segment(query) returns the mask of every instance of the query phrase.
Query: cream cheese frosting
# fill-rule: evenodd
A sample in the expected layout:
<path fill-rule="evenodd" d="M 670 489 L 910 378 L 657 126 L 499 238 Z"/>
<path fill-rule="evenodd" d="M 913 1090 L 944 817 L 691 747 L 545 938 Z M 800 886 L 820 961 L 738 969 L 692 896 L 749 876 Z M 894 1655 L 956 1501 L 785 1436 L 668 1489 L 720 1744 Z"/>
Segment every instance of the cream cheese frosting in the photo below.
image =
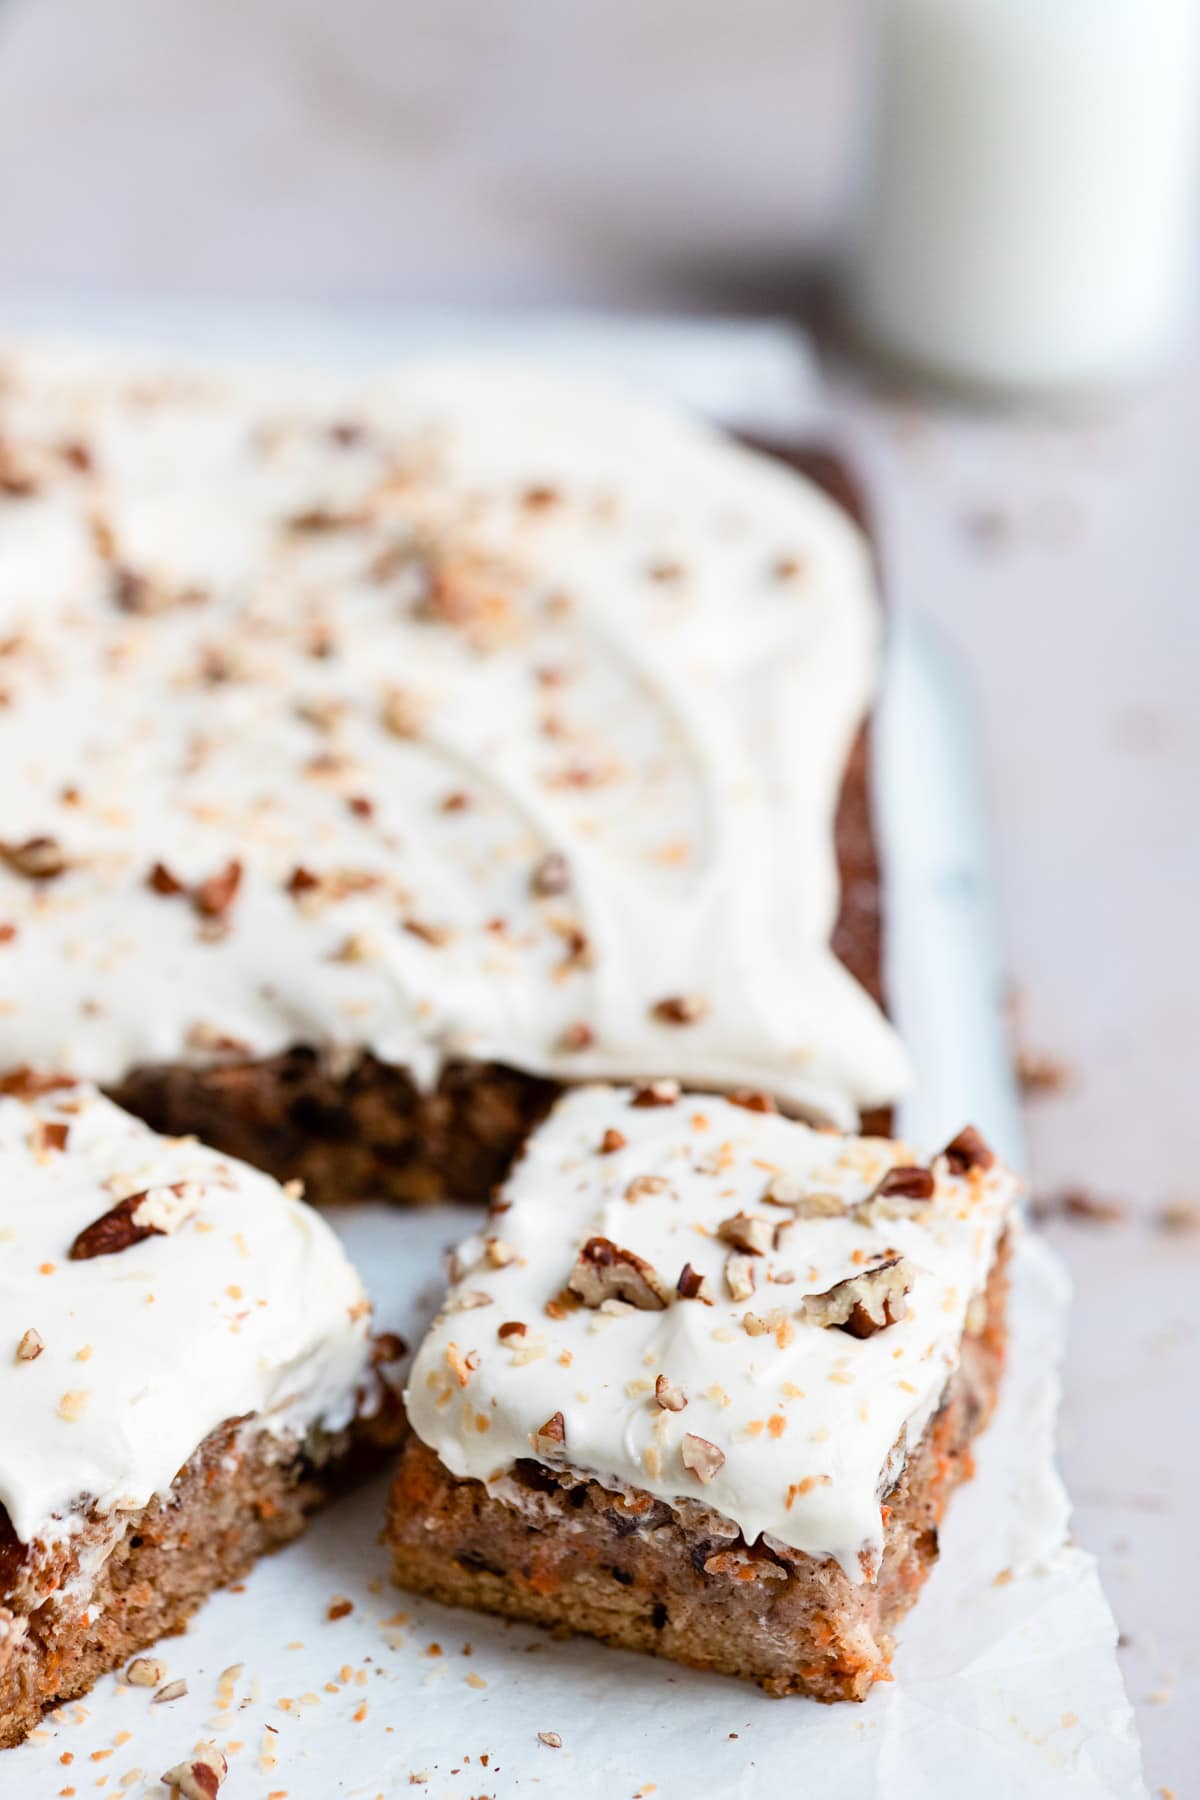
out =
<path fill-rule="evenodd" d="M 370 1310 L 360 1282 L 324 1220 L 270 1178 L 194 1142 L 159 1137 L 87 1086 L 59 1087 L 34 1098 L 0 1097 L 0 1378 L 0 1502 L 22 1542 L 51 1542 L 72 1532 L 89 1506 L 101 1514 L 139 1510 L 164 1491 L 207 1435 L 226 1420 L 252 1414 L 252 1429 L 300 1441 L 315 1424 L 337 1432 L 379 1395 L 369 1370 Z"/>
<path fill-rule="evenodd" d="M 908 1062 L 889 1024 L 828 949 L 838 890 L 831 825 L 845 757 L 875 685 L 879 622 L 867 549 L 851 521 L 812 486 L 695 422 L 589 381 L 486 358 L 426 362 L 358 375 L 248 371 L 67 348 L 17 347 L 0 357 L 0 1065 L 33 1061 L 111 1082 L 139 1064 L 269 1055 L 300 1041 L 333 1053 L 367 1049 L 431 1082 L 449 1057 L 492 1059 L 563 1080 L 674 1075 L 693 1085 L 767 1087 L 789 1106 L 844 1123 L 905 1087 Z"/>
<path fill-rule="evenodd" d="M 453 1475 L 485 1481 L 503 1497 L 515 1459 L 531 1457 L 666 1500 L 704 1502 L 754 1539 L 837 1560 L 857 1582 L 882 1548 L 881 1496 L 924 1431 L 959 1360 L 964 1332 L 981 1328 L 979 1297 L 1018 1190 L 1017 1179 L 994 1162 L 965 1169 L 945 1153 L 925 1164 L 899 1141 L 839 1136 L 716 1097 L 688 1095 L 667 1104 L 639 1105 L 637 1091 L 588 1086 L 561 1098 L 511 1174 L 489 1227 L 460 1246 L 448 1300 L 416 1355 L 407 1396 L 411 1424 Z M 877 1288 L 866 1300 L 882 1324 L 844 1328 L 863 1280 Z M 882 1180 L 888 1180 L 900 1192 L 871 1199 Z"/>

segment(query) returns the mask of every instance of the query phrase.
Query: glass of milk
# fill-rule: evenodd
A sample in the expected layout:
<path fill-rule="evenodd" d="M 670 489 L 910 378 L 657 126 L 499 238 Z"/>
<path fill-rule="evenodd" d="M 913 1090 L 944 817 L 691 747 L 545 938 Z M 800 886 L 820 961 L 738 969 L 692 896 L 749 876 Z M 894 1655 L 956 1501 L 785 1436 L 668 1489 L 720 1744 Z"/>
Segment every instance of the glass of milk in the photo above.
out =
<path fill-rule="evenodd" d="M 1106 388 L 1125 382 L 1162 358 L 1185 316 L 1193 272 L 1200 67 L 1200 0 L 885 0 L 879 90 L 863 200 L 849 278 L 849 306 L 856 327 L 886 353 L 959 381 L 995 388 L 1042 389 Z"/>

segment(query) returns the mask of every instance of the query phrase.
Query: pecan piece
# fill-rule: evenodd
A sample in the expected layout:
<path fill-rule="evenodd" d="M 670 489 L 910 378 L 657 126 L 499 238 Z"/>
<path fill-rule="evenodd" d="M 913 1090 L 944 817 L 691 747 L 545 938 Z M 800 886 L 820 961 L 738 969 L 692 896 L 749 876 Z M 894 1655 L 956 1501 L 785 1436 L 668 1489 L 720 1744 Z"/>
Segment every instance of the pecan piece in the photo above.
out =
<path fill-rule="evenodd" d="M 180 1182 L 166 1187 L 151 1188 L 122 1199 L 77 1235 L 69 1251 L 69 1261 L 88 1260 L 121 1252 L 153 1235 L 169 1235 L 194 1212 L 194 1199 L 188 1183 Z"/>
<path fill-rule="evenodd" d="M 880 1222 L 912 1217 L 914 1210 L 923 1207 L 932 1199 L 936 1190 L 935 1179 L 931 1169 L 908 1165 L 900 1165 L 888 1170 L 869 1194 L 851 1209 L 852 1216 L 858 1222 L 873 1225 Z"/>
<path fill-rule="evenodd" d="M 531 890 L 535 896 L 547 898 L 561 895 L 566 892 L 570 884 L 570 871 L 566 858 L 561 852 L 551 851 L 543 856 L 533 870 L 530 881 Z"/>
<path fill-rule="evenodd" d="M 683 1299 L 697 1299 L 708 1305 L 713 1304 L 712 1290 L 708 1278 L 695 1269 L 689 1262 L 684 1264 L 677 1281 L 677 1293 Z"/>
<path fill-rule="evenodd" d="M 561 1456 L 565 1453 L 566 1436 L 564 1414 L 559 1411 L 552 1415 L 537 1431 L 530 1433 L 530 1442 L 536 1453 L 543 1456 Z"/>
<path fill-rule="evenodd" d="M 682 1389 L 672 1383 L 663 1372 L 656 1377 L 655 1390 L 655 1400 L 660 1409 L 673 1412 L 682 1411 L 687 1405 L 687 1399 Z"/>
<path fill-rule="evenodd" d="M 610 1126 L 604 1132 L 600 1143 L 599 1150 L 601 1154 L 610 1154 L 615 1153 L 626 1147 L 628 1141 L 622 1132 Z"/>
<path fill-rule="evenodd" d="M 184 884 L 177 879 L 163 862 L 157 860 L 152 866 L 147 877 L 146 885 L 156 894 L 166 897 L 174 896 L 184 892 Z"/>
<path fill-rule="evenodd" d="M 24 1331 L 17 1345 L 15 1355 L 17 1362 L 26 1362 L 35 1360 L 44 1351 L 44 1342 L 41 1336 L 35 1328 L 30 1327 Z"/>
<path fill-rule="evenodd" d="M 640 1310 L 661 1310 L 668 1305 L 669 1293 L 653 1266 L 635 1253 L 620 1247 L 605 1237 L 595 1236 L 588 1239 L 578 1257 L 566 1287 L 587 1306 L 595 1309 L 609 1299 L 620 1300 Z"/>
<path fill-rule="evenodd" d="M 644 1109 L 674 1105 L 679 1099 L 681 1090 L 678 1082 L 670 1079 L 658 1079 L 636 1086 L 630 1101 L 632 1107 Z"/>
<path fill-rule="evenodd" d="M 762 1090 L 758 1090 L 742 1088 L 735 1090 L 728 1095 L 729 1102 L 752 1112 L 763 1114 L 776 1114 L 778 1108 L 772 1096 Z"/>
<path fill-rule="evenodd" d="M 203 918 L 222 919 L 235 899 L 241 882 L 242 868 L 240 861 L 234 859 L 229 861 L 223 869 L 199 884 L 192 891 L 192 901 L 196 910 Z"/>
<path fill-rule="evenodd" d="M 228 1773 L 228 1766 L 225 1756 L 215 1745 L 206 1744 L 192 1754 L 189 1759 L 176 1765 L 164 1773 L 161 1778 L 164 1785 L 175 1790 L 182 1800 L 214 1800 Z"/>
<path fill-rule="evenodd" d="M 576 1021 L 566 1026 L 561 1033 L 557 1047 L 564 1052 L 580 1052 L 592 1047 L 594 1040 L 594 1031 L 586 1021 Z"/>
<path fill-rule="evenodd" d="M 701 1483 L 707 1484 L 711 1482 L 724 1464 L 725 1460 L 724 1452 L 711 1442 L 697 1435 L 689 1433 L 682 1438 L 680 1449 L 681 1459 L 685 1468 L 695 1475 Z"/>
<path fill-rule="evenodd" d="M 912 1286 L 912 1273 L 906 1261 L 897 1255 L 834 1285 L 824 1293 L 806 1296 L 804 1304 L 806 1318 L 820 1327 L 840 1329 L 857 1338 L 865 1339 L 899 1321 L 907 1313 L 906 1296 Z"/>
<path fill-rule="evenodd" d="M 800 1178 L 781 1174 L 773 1177 L 763 1195 L 763 1202 L 791 1210 L 797 1219 L 810 1219 L 841 1216 L 847 1211 L 847 1203 L 844 1197 L 834 1192 L 808 1189 Z"/>
<path fill-rule="evenodd" d="M 694 994 L 666 996 L 655 1003 L 651 1009 L 653 1015 L 659 1022 L 676 1026 L 685 1026 L 697 1023 L 707 1015 L 710 1009 L 709 1003 L 703 996 Z"/>
<path fill-rule="evenodd" d="M 718 1237 L 736 1249 L 753 1256 L 765 1254 L 773 1245 L 775 1228 L 773 1221 L 740 1211 L 720 1222 L 718 1229 Z"/>
<path fill-rule="evenodd" d="M 967 1124 L 947 1145 L 941 1153 L 955 1174 L 965 1174 L 976 1168 L 986 1171 L 996 1165 L 996 1155 L 976 1127 Z"/>
<path fill-rule="evenodd" d="M 727 1258 L 725 1268 L 725 1278 L 731 1298 L 738 1302 L 749 1300 L 755 1291 L 755 1262 L 752 1254 L 734 1253 Z"/>
<path fill-rule="evenodd" d="M 0 844 L 0 858 L 16 873 L 31 881 L 48 881 L 61 876 L 70 865 L 65 853 L 56 839 L 46 835 L 37 835 L 18 844 Z"/>

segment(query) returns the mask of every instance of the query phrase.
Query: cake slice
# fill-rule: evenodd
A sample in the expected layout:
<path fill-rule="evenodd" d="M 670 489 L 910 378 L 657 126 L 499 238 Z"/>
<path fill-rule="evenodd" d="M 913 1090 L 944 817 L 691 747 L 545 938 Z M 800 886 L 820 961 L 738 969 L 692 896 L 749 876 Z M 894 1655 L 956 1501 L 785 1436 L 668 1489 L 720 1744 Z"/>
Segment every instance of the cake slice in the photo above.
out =
<path fill-rule="evenodd" d="M 270 1178 L 188 1140 L 164 1140 L 88 1087 L 9 1079 L 0 1093 L 0 1734 L 0 1747 L 18 1743 L 49 1707 L 85 1692 L 96 1679 L 163 1635 L 179 1632 L 204 1597 L 301 1532 L 308 1511 L 400 1437 L 402 1412 L 387 1373 L 399 1340 L 372 1337 L 369 1304 L 337 1241 L 320 1217 Z"/>
<path fill-rule="evenodd" d="M 823 1700 L 861 1699 L 888 1671 L 893 1631 L 937 1558 L 938 1524 L 953 1488 L 972 1472 L 971 1441 L 991 1414 L 1004 1356 L 1007 1234 L 1019 1185 L 970 1127 L 928 1162 L 903 1143 L 820 1131 L 776 1115 L 762 1097 L 697 1097 L 660 1082 L 640 1089 L 583 1088 L 561 1099 L 500 1192 L 487 1227 L 459 1248 L 451 1292 L 414 1361 L 407 1398 L 411 1427 L 391 1500 L 389 1535 L 397 1583 L 437 1598 L 569 1630 Z"/>

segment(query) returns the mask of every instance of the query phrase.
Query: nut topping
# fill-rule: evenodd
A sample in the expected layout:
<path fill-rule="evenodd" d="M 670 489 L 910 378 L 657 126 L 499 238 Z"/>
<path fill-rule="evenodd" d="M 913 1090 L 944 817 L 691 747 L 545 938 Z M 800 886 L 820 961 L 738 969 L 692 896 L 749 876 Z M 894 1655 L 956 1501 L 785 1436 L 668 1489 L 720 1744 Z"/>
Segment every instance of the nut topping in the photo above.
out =
<path fill-rule="evenodd" d="M 653 1015 L 659 1022 L 676 1026 L 685 1026 L 697 1023 L 707 1015 L 710 1009 L 709 1003 L 703 996 L 691 994 L 664 997 L 654 1004 L 651 1009 Z"/>
<path fill-rule="evenodd" d="M 633 1204 L 645 1198 L 660 1195 L 670 1191 L 671 1184 L 667 1177 L 656 1175 L 642 1175 L 633 1177 L 625 1188 L 624 1197 L 627 1202 Z"/>
<path fill-rule="evenodd" d="M 665 1374 L 661 1373 L 656 1377 L 655 1390 L 655 1400 L 660 1409 L 672 1412 L 682 1411 L 687 1405 L 687 1399 L 682 1389 L 673 1384 Z"/>
<path fill-rule="evenodd" d="M 188 1183 L 180 1182 L 169 1186 L 147 1189 L 123 1199 L 78 1234 L 68 1254 L 71 1261 L 87 1260 L 118 1253 L 153 1235 L 168 1235 L 189 1218 L 195 1208 L 194 1193 Z"/>
<path fill-rule="evenodd" d="M 669 1293 L 653 1266 L 635 1253 L 618 1246 L 603 1236 L 593 1236 L 583 1246 L 567 1285 L 569 1291 L 590 1308 L 597 1308 L 608 1300 L 619 1300 L 640 1310 L 661 1310 L 668 1305 Z"/>
<path fill-rule="evenodd" d="M 740 1211 L 718 1224 L 718 1235 L 723 1241 L 752 1256 L 763 1255 L 773 1247 L 775 1227 L 771 1220 Z"/>
<path fill-rule="evenodd" d="M 725 1276 L 728 1289 L 732 1299 L 739 1302 L 749 1300 L 755 1291 L 755 1261 L 753 1255 L 738 1253 L 728 1256 L 725 1267 Z"/>
<path fill-rule="evenodd" d="M 162 1775 L 161 1779 L 166 1786 L 174 1789 L 183 1800 L 214 1800 L 228 1773 L 228 1766 L 225 1756 L 215 1745 L 207 1744 L 195 1752 L 187 1761 L 179 1763 Z"/>
<path fill-rule="evenodd" d="M 204 918 L 222 919 L 232 905 L 241 883 L 242 866 L 239 860 L 231 859 L 223 869 L 195 886 L 191 892 L 192 902 L 197 912 Z"/>
<path fill-rule="evenodd" d="M 912 1272 L 904 1258 L 894 1256 L 833 1286 L 824 1293 L 807 1296 L 804 1303 L 805 1315 L 810 1322 L 825 1328 L 837 1328 L 861 1339 L 867 1338 L 899 1321 L 907 1311 L 906 1296 L 912 1286 Z"/>
<path fill-rule="evenodd" d="M 680 1454 L 684 1466 L 704 1484 L 710 1483 L 725 1463 L 725 1455 L 716 1445 L 698 1435 L 687 1433 L 681 1441 Z"/>
<path fill-rule="evenodd" d="M 763 1202 L 791 1210 L 797 1219 L 811 1219 L 841 1216 L 847 1212 L 847 1203 L 844 1197 L 834 1192 L 808 1189 L 802 1180 L 796 1177 L 781 1174 L 774 1177 L 763 1194 Z"/>
<path fill-rule="evenodd" d="M 911 1217 L 914 1209 L 922 1207 L 932 1199 L 936 1190 L 936 1181 L 930 1169 L 906 1165 L 902 1165 L 889 1170 L 866 1197 L 851 1209 L 853 1218 L 861 1223 L 872 1224 Z"/>
<path fill-rule="evenodd" d="M 135 1657 L 126 1668 L 125 1679 L 129 1685 L 147 1687 L 158 1687 L 164 1682 L 167 1671 L 167 1665 L 159 1659 L 145 1657 Z"/>
<path fill-rule="evenodd" d="M 536 1431 L 530 1434 L 530 1443 L 537 1454 L 544 1456 L 561 1456 L 565 1451 L 566 1436 L 564 1414 L 559 1410 Z"/>
<path fill-rule="evenodd" d="M 44 1347 L 44 1342 L 37 1330 L 31 1327 L 25 1330 L 17 1345 L 15 1357 L 18 1362 L 27 1362 L 32 1361 L 42 1354 Z"/>
<path fill-rule="evenodd" d="M 543 898 L 559 896 L 566 892 L 570 885 L 570 870 L 565 856 L 555 850 L 543 856 L 534 869 L 530 881 L 531 890 L 536 897 Z"/>
<path fill-rule="evenodd" d="M 681 1090 L 678 1082 L 670 1079 L 660 1079 L 636 1086 L 630 1102 L 632 1107 L 644 1109 L 674 1105 L 679 1099 Z"/>
<path fill-rule="evenodd" d="M 955 1174 L 965 1174 L 976 1168 L 986 1171 L 996 1164 L 996 1155 L 976 1127 L 967 1125 L 949 1142 L 941 1153 Z"/>
<path fill-rule="evenodd" d="M 682 1300 L 697 1299 L 708 1305 L 713 1304 L 712 1289 L 707 1277 L 702 1275 L 689 1263 L 685 1264 L 679 1275 L 677 1283 L 677 1293 Z"/>
<path fill-rule="evenodd" d="M 628 1141 L 622 1132 L 611 1127 L 606 1129 L 602 1137 L 599 1148 L 601 1154 L 610 1154 L 615 1153 L 626 1147 Z"/>
<path fill-rule="evenodd" d="M 60 844 L 52 836 L 38 835 L 18 844 L 0 844 L 0 859 L 17 874 L 33 881 L 48 881 L 61 876 L 70 865 Z"/>

